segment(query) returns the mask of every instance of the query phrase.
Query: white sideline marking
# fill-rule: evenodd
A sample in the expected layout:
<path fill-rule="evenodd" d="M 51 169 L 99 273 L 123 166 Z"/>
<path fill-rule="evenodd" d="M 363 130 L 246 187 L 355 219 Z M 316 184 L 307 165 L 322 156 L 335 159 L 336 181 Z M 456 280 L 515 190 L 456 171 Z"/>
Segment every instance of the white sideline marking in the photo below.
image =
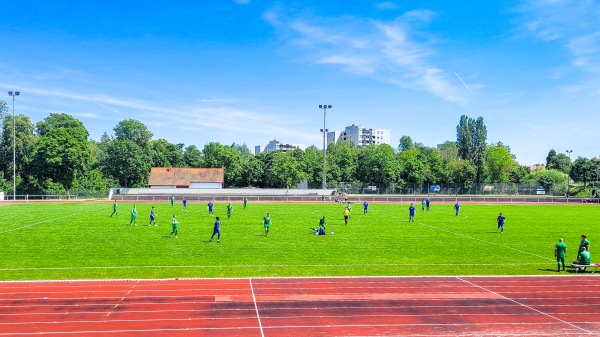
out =
<path fill-rule="evenodd" d="M 15 231 L 26 228 L 45 223 L 50 222 L 61 219 L 74 216 L 93 211 L 95 211 L 95 209 L 87 211 L 74 213 L 60 217 L 49 219 L 42 221 L 23 226 L 4 231 L 0 232 L 0 234 L 3 234 Z"/>
<path fill-rule="evenodd" d="M 593 334 L 593 332 L 587 330 L 568 322 L 541 311 L 520 302 L 516 300 L 509 298 L 498 293 L 488 289 L 484 287 L 463 279 L 457 276 L 457 279 L 476 287 L 480 289 L 501 297 L 505 299 L 534 311 L 538 313 L 558 321 L 568 325 L 572 327 L 585 332 L 588 334 Z"/>
<path fill-rule="evenodd" d="M 253 301 L 255 308 L 261 334 L 262 337 L 264 337 L 264 334 L 262 325 L 258 309 L 255 295 L 252 282 L 252 279 L 249 279 L 249 282 L 252 294 Z"/>
<path fill-rule="evenodd" d="M 434 226 L 428 225 L 424 223 L 420 222 L 413 222 L 413 224 L 416 224 L 434 229 L 452 234 L 458 236 L 459 236 L 473 240 L 480 241 L 485 243 L 490 244 L 509 249 L 522 253 L 530 255 L 541 258 L 546 260 L 555 261 L 554 259 L 532 253 L 508 246 L 491 241 L 486 240 L 469 236 L 464 234 L 441 228 Z M 400 220 L 400 218 L 395 216 L 391 218 L 394 218 Z"/>
<path fill-rule="evenodd" d="M 300 267 L 358 267 L 370 267 L 375 266 L 380 267 L 415 266 L 413 267 L 424 266 L 509 266 L 532 265 L 538 265 L 540 263 L 524 262 L 522 263 L 469 263 L 465 264 L 455 263 L 425 264 L 427 263 L 409 264 L 285 264 L 269 265 L 259 266 L 263 268 Z M 97 269 L 159 269 L 172 268 L 179 269 L 183 268 L 187 269 L 200 268 L 224 268 L 224 266 L 216 265 L 175 266 L 163 266 L 160 265 L 156 266 L 92 266 L 70 267 L 41 267 L 19 268 L 0 268 L 0 271 L 12 271 L 35 270 L 74 270 Z M 225 267 L 229 268 L 255 268 L 257 265 L 234 265 Z M 364 277 L 377 277 L 375 276 L 361 276 Z M 451 274 L 446 277 L 453 277 Z M 422 276 L 414 276 L 417 277 L 424 277 Z"/>

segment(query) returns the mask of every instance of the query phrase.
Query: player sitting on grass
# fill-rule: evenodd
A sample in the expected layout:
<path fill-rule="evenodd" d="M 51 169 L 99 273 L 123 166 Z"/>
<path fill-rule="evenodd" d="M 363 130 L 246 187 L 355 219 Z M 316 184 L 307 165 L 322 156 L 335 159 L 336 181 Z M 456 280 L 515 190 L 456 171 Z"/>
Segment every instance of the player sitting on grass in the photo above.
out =
<path fill-rule="evenodd" d="M 326 223 L 325 216 L 323 216 L 323 218 L 319 220 L 319 227 L 317 228 L 311 228 L 313 227 L 309 228 L 314 231 L 315 235 L 325 235 L 326 233 Z"/>

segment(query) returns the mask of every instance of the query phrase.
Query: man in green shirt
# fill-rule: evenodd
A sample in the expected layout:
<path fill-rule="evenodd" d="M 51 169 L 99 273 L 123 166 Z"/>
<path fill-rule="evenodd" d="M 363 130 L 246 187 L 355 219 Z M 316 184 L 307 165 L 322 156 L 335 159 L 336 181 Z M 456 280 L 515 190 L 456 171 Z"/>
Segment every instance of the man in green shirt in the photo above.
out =
<path fill-rule="evenodd" d="M 243 202 L 243 207 L 245 210 L 247 205 L 248 199 L 247 197 L 244 197 Z"/>
<path fill-rule="evenodd" d="M 591 255 L 588 249 L 585 245 L 579 253 L 577 260 L 573 261 L 573 264 L 583 265 L 587 265 L 591 264 Z M 585 271 L 586 267 L 582 267 L 577 270 L 581 271 Z"/>
<path fill-rule="evenodd" d="M 559 241 L 560 242 L 555 245 L 554 256 L 556 257 L 557 261 L 557 272 L 560 272 L 561 263 L 563 272 L 565 269 L 565 256 L 567 251 L 567 247 L 565 243 L 563 242 L 563 238 L 560 238 Z"/>
<path fill-rule="evenodd" d="M 267 213 L 267 215 L 263 218 L 263 222 L 264 228 L 265 236 L 268 236 L 269 228 L 271 223 L 270 214 L 271 213 Z"/>
<path fill-rule="evenodd" d="M 179 223 L 176 218 L 176 215 L 173 215 L 172 222 L 172 232 L 169 237 L 172 237 L 173 233 L 175 236 L 175 238 L 178 238 L 178 225 Z"/>
<path fill-rule="evenodd" d="M 113 217 L 111 216 L 116 215 L 116 217 L 118 217 L 117 208 L 118 207 L 117 204 L 117 200 L 115 199 L 113 203 L 113 212 L 110 217 Z"/>
<path fill-rule="evenodd" d="M 425 200 L 423 199 L 421 203 L 422 209 L 422 211 L 425 211 Z"/>
<path fill-rule="evenodd" d="M 233 208 L 230 202 L 227 206 L 227 215 L 228 219 L 231 217 Z"/>
<path fill-rule="evenodd" d="M 174 207 L 174 205 L 175 199 L 173 195 L 172 195 L 170 200 L 172 208 Z"/>
<path fill-rule="evenodd" d="M 131 211 L 131 215 L 130 226 L 133 222 L 133 225 L 137 225 L 136 222 L 138 213 L 137 212 L 136 205 L 134 204 L 132 209 Z"/>

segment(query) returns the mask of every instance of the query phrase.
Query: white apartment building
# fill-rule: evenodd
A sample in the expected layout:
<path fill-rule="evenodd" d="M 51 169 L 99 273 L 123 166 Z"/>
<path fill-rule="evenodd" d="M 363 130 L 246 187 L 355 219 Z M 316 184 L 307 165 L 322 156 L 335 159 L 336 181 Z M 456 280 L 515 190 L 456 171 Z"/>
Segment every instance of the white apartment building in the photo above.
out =
<path fill-rule="evenodd" d="M 271 152 L 280 150 L 285 151 L 293 151 L 294 149 L 298 149 L 305 150 L 306 146 L 302 144 L 285 144 L 280 141 L 276 140 L 272 140 L 274 141 L 271 141 L 266 145 L 262 151 L 261 150 L 261 146 L 255 146 L 255 155 L 261 152 Z"/>
<path fill-rule="evenodd" d="M 344 142 L 356 146 L 366 146 L 372 144 L 378 145 L 383 144 L 391 145 L 391 134 L 389 129 L 362 128 L 360 125 L 347 126 L 345 130 L 340 133 L 337 139 L 336 143 Z M 328 135 L 328 143 L 330 137 L 331 131 Z M 333 133 L 333 137 L 335 137 L 335 133 Z"/>

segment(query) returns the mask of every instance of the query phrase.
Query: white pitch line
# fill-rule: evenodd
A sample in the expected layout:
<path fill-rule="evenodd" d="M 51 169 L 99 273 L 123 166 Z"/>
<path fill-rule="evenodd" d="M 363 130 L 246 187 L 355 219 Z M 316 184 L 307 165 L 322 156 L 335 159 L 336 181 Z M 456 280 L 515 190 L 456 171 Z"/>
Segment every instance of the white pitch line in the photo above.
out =
<path fill-rule="evenodd" d="M 420 222 L 416 222 L 417 224 L 428 227 L 438 230 L 453 234 L 459 236 L 479 241 L 509 249 L 522 253 L 530 255 L 541 258 L 547 260 L 554 261 L 554 259 L 532 253 L 508 246 L 504 245 L 498 243 L 477 238 L 465 235 L 461 233 L 456 232 L 441 228 L 425 224 Z"/>
<path fill-rule="evenodd" d="M 549 314 L 536 309 L 528 305 L 522 303 L 518 301 L 505 296 L 484 287 L 471 282 L 461 278 L 457 276 L 457 279 L 476 287 L 480 289 L 495 295 L 503 298 L 512 302 L 520 305 L 536 312 L 543 315 L 568 325 L 572 327 L 585 332 L 588 334 L 593 334 L 593 332 L 587 330 L 568 322 L 553 316 Z"/>
<path fill-rule="evenodd" d="M 61 219 L 78 215 L 89 212 L 93 211 L 96 209 L 92 209 L 92 210 L 70 214 L 60 217 L 49 219 L 42 221 L 23 226 L 4 231 L 0 232 L 0 234 L 3 234 L 19 230 L 37 225 L 46 223 Z"/>
<path fill-rule="evenodd" d="M 331 267 L 396 267 L 440 266 L 510 266 L 533 265 L 539 265 L 539 263 L 527 262 L 521 263 L 437 263 L 425 264 L 427 263 L 409 264 L 284 264 L 262 265 L 259 267 L 264 268 L 301 267 L 324 267 L 322 268 Z M 159 266 L 90 266 L 68 267 L 42 267 L 38 268 L 34 267 L 24 268 L 0 268 L 0 271 L 14 271 L 37 270 L 67 270 L 120 269 L 182 269 L 205 268 L 254 268 L 258 266 L 254 265 L 235 265 L 231 266 L 209 265 L 177 266 Z M 499 245 L 503 247 L 518 250 L 507 246 Z M 360 276 L 363 277 L 376 277 L 374 276 Z M 471 238 L 482 241 L 488 242 L 484 240 Z M 451 277 L 455 275 L 449 275 L 446 277 Z M 488 243 L 494 244 L 492 241 Z"/>
<path fill-rule="evenodd" d="M 253 279 L 249 279 L 249 282 L 252 294 L 253 301 L 255 308 L 261 334 L 262 337 L 264 337 L 264 334 L 262 324 L 259 313 L 257 305 L 257 303 L 253 287 L 252 280 Z"/>

